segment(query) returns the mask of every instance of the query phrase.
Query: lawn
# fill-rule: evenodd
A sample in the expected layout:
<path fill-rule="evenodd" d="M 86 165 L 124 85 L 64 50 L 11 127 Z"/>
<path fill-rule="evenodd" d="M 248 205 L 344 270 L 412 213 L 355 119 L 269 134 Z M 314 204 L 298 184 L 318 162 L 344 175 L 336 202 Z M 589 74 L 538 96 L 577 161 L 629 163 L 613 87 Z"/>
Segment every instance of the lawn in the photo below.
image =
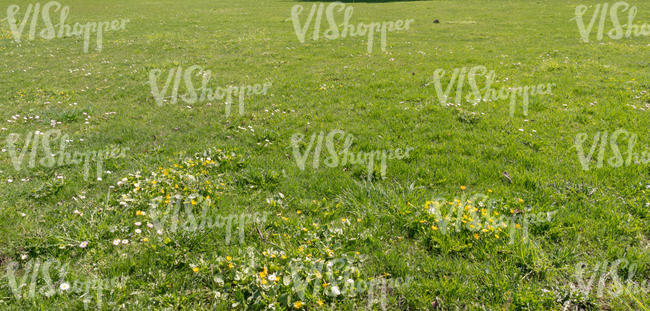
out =
<path fill-rule="evenodd" d="M 618 36 L 609 16 L 599 0 L 480 0 L 329 3 L 286 0 L 110 0 L 65 0 L 48 9 L 54 25 L 67 5 L 69 30 L 47 32 L 44 10 L 34 15 L 33 1 L 0 0 L 0 237 L 0 309 L 5 310 L 551 310 L 648 310 L 650 306 L 650 56 L 650 1 L 634 0 L 639 36 Z M 88 31 L 88 39 L 75 35 L 74 23 L 87 24 Z M 329 14 L 338 26 L 348 17 L 351 27 L 330 28 Z M 619 6 L 620 24 L 628 23 L 628 11 Z M 599 15 L 603 11 L 603 37 L 598 39 Z M 12 28 L 24 25 L 19 43 Z M 575 18 L 584 4 L 585 15 Z M 99 41 L 96 27 L 104 30 Z"/>

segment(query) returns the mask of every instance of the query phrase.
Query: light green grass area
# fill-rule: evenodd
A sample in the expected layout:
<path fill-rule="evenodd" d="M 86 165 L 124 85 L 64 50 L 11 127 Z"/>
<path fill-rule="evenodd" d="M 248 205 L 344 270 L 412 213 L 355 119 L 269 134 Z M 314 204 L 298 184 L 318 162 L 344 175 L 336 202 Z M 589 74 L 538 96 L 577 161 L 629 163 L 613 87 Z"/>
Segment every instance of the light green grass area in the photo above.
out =
<path fill-rule="evenodd" d="M 620 310 L 650 309 L 650 167 L 647 163 L 613 166 L 607 161 L 615 152 L 607 148 L 601 168 L 595 159 L 584 171 L 573 140 L 585 132 L 584 153 L 588 153 L 596 134 L 622 129 L 637 135 L 636 152 L 650 151 L 650 36 L 596 40 L 597 22 L 589 42 L 582 42 L 573 11 L 580 4 L 591 6 L 584 18 L 587 24 L 598 0 L 477 0 L 353 3 L 352 24 L 414 19 L 408 30 L 388 32 L 384 52 L 377 37 L 371 54 L 365 37 L 340 38 L 299 41 L 290 18 L 293 5 L 303 4 L 302 23 L 314 3 L 283 0 L 110 0 L 64 0 L 70 8 L 68 23 L 130 19 L 123 30 L 103 33 L 103 50 L 83 52 L 83 39 L 76 37 L 27 40 L 28 22 L 21 43 L 14 42 L 7 20 L 0 21 L 0 146 L 0 310 L 296 310 Z M 161 69 L 160 88 L 170 69 L 195 65 L 212 72 L 211 87 L 270 83 L 267 94 L 246 96 L 244 113 L 240 116 L 236 100 L 228 117 L 223 100 L 156 105 L 149 81 L 150 71 Z M 519 105 L 511 117 L 509 99 L 441 106 L 432 81 L 436 69 L 446 70 L 441 86 L 446 87 L 454 68 L 482 66 L 495 71 L 494 89 L 553 83 L 552 95 L 532 97 L 525 117 Z M 354 136 L 351 153 L 412 148 L 407 158 L 388 160 L 384 179 L 377 161 L 370 181 L 366 164 L 324 165 L 328 152 L 324 145 L 317 169 L 311 153 L 303 170 L 295 160 L 292 135 L 304 135 L 299 152 L 306 150 L 311 136 L 338 130 Z M 104 160 L 99 181 L 93 161 L 86 179 L 82 163 L 51 167 L 37 165 L 45 156 L 41 147 L 30 168 L 31 147 L 23 148 L 27 134 L 55 129 L 69 137 L 68 153 L 123 148 L 125 156 Z M 12 133 L 20 135 L 15 145 L 26 154 L 20 170 L 15 169 L 7 141 Z M 650 1 L 629 0 L 638 10 L 636 23 L 650 23 Z M 20 5 L 20 19 L 30 1 L 0 0 L 0 19 L 11 4 Z M 177 194 L 182 202 L 176 228 L 160 219 L 172 219 L 174 198 Z M 374 288 L 356 293 L 344 290 L 348 280 Z M 528 215 L 552 215 L 545 220 L 522 225 Z M 483 229 L 470 230 L 471 217 L 484 219 Z M 582 293 L 572 288 L 593 278 L 593 285 Z M 621 135 L 620 153 L 627 155 L 628 143 Z M 61 286 L 81 287 L 88 284 L 86 291 L 61 290 Z M 447 212 L 460 205 L 465 219 Z M 514 220 L 497 229 L 498 217 Z M 343 150 L 343 134 L 334 141 L 338 150 Z M 486 194 L 490 203 L 476 201 L 477 194 Z M 441 203 L 443 214 L 428 213 Z M 617 279 L 628 287 L 616 293 Z M 452 224 L 443 232 L 445 215 Z M 239 216 L 252 215 L 242 226 Z M 587 264 L 581 278 L 578 263 Z M 632 281 L 646 287 L 635 291 Z M 208 218 L 217 224 L 200 224 Z"/>

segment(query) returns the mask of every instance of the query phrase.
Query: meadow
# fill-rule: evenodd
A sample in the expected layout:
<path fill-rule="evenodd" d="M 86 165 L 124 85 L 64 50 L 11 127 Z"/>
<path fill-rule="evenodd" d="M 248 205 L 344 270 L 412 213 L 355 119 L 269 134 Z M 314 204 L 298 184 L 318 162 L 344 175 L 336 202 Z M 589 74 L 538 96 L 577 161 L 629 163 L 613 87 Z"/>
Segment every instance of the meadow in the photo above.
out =
<path fill-rule="evenodd" d="M 650 306 L 650 29 L 650 1 L 640 0 L 621 3 L 590 0 L 497 0 L 369 1 L 336 3 L 283 0 L 134 0 L 41 2 L 38 15 L 34 1 L 0 0 L 0 310 L 648 310 Z M 618 31 L 610 13 L 617 12 L 622 25 L 634 11 L 637 29 Z M 65 12 L 68 27 L 48 27 L 43 7 L 47 4 L 54 25 Z"/>

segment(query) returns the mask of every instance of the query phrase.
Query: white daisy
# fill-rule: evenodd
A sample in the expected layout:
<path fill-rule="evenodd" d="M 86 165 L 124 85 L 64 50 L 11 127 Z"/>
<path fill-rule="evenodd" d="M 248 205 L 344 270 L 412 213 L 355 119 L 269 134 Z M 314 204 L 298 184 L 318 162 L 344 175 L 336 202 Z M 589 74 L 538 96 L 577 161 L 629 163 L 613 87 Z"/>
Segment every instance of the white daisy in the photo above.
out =
<path fill-rule="evenodd" d="M 66 282 L 65 282 L 61 284 L 60 283 L 59 289 L 62 291 L 66 291 L 70 288 L 70 284 Z"/>

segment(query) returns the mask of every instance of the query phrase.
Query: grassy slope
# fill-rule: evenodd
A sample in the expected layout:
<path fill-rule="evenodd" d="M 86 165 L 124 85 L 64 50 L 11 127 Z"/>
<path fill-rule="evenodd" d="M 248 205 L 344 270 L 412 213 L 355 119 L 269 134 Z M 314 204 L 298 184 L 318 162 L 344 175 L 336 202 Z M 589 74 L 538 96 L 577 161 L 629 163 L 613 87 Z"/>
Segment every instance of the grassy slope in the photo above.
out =
<path fill-rule="evenodd" d="M 84 182 L 79 167 L 14 171 L 6 153 L 0 155 L 0 231 L 0 256 L 17 260 L 20 254 L 74 262 L 79 276 L 90 271 L 105 276 L 130 275 L 128 284 L 105 299 L 128 310 L 146 305 L 209 308 L 217 303 L 211 290 L 220 290 L 187 268 L 187 263 L 215 260 L 216 254 L 238 256 L 244 249 L 238 245 L 225 246 L 217 231 L 202 239 L 199 234 L 174 235 L 175 245 L 155 249 L 139 243 L 117 251 L 112 245 L 111 226 L 128 226 L 134 221 L 133 210 L 121 210 L 115 201 L 99 212 L 109 186 L 130 173 L 168 167 L 180 152 L 198 152 L 213 147 L 236 151 L 248 161 L 243 170 L 229 172 L 232 184 L 219 205 L 220 213 L 264 210 L 296 216 L 295 210 L 311 211 L 264 228 L 269 235 L 290 232 L 306 223 L 331 221 L 342 217 L 363 218 L 349 234 L 330 243 L 342 249 L 370 255 L 364 270 L 371 276 L 386 272 L 396 277 L 415 276 L 418 281 L 393 295 L 394 308 L 425 309 L 438 296 L 446 309 L 518 308 L 543 309 L 560 306 L 553 294 L 565 295 L 576 262 L 593 263 L 625 257 L 641 266 L 637 279 L 649 279 L 647 191 L 637 190 L 648 181 L 648 165 L 582 171 L 572 146 L 576 134 L 624 128 L 639 135 L 639 145 L 650 146 L 648 112 L 635 109 L 648 103 L 648 95 L 634 98 L 650 86 L 647 37 L 582 43 L 572 16 L 578 1 L 437 1 L 354 4 L 354 22 L 369 22 L 415 18 L 411 31 L 389 34 L 386 54 L 376 45 L 372 55 L 365 54 L 365 41 L 360 38 L 298 42 L 288 17 L 294 2 L 270 0 L 202 1 L 65 1 L 71 8 L 70 22 L 131 18 L 126 31 L 106 34 L 102 53 L 83 53 L 78 39 L 25 42 L 19 46 L 7 39 L 0 40 L 0 91 L 2 95 L 2 135 L 49 129 L 49 119 L 64 120 L 59 127 L 76 140 L 75 150 L 99 150 L 112 143 L 132 148 L 126 160 L 111 160 L 105 168 L 114 172 L 102 181 Z M 537 212 L 561 208 L 555 221 L 533 231 L 532 243 L 476 242 L 457 252 L 434 243 L 412 227 L 412 206 L 420 207 L 433 196 L 460 197 L 462 184 L 468 193 L 493 191 L 493 196 L 511 202 L 520 197 Z M 475 124 L 461 121 L 462 112 L 432 104 L 433 88 L 425 86 L 435 70 L 477 65 L 494 69 L 503 86 L 555 83 L 554 95 L 544 101 L 533 101 L 527 123 L 522 116 L 508 117 L 508 104 L 503 101 L 464 107 L 465 111 L 483 112 Z M 248 99 L 247 115 L 226 118 L 221 105 L 155 106 L 146 83 L 149 69 L 196 65 L 212 70 L 219 85 L 272 82 L 271 96 Z M 289 145 L 291 134 L 343 129 L 357 137 L 356 151 L 414 146 L 411 159 L 389 162 L 388 180 L 360 187 L 358 176 L 341 168 L 297 169 Z M 60 298 L 15 301 L 4 280 L 0 288 L 1 308 L 79 307 L 79 300 Z M 29 193 L 54 179 L 55 172 L 66 175 L 61 191 L 36 200 Z M 630 296 L 590 300 L 598 306 L 616 309 L 639 308 Z M 257 184 L 252 190 L 246 181 L 266 171 L 282 172 L 276 184 Z M 312 199 L 341 203 L 326 214 L 310 208 Z M 14 114 L 40 116 L 42 122 L 4 123 Z M 268 206 L 265 199 L 281 192 L 289 199 L 283 208 Z M 269 247 L 249 230 L 246 243 L 259 249 Z M 84 250 L 58 247 L 86 240 L 92 245 Z M 300 240 L 283 243 L 287 252 L 296 256 Z M 650 10 L 650 5 L 637 0 L 640 21 Z M 336 308 L 354 308 L 355 300 L 336 302 Z M 514 181 L 506 184 L 501 175 L 506 170 Z M 80 219 L 72 210 L 81 209 L 88 217 Z M 90 124 L 84 124 L 83 111 L 92 116 Z M 371 238 L 354 238 L 368 229 Z M 273 143 L 267 147 L 257 144 L 267 139 Z M 71 199 L 83 192 L 83 202 Z M 1 0 L 2 9 L 14 2 Z M 237 128 L 252 126 L 254 133 Z"/>

